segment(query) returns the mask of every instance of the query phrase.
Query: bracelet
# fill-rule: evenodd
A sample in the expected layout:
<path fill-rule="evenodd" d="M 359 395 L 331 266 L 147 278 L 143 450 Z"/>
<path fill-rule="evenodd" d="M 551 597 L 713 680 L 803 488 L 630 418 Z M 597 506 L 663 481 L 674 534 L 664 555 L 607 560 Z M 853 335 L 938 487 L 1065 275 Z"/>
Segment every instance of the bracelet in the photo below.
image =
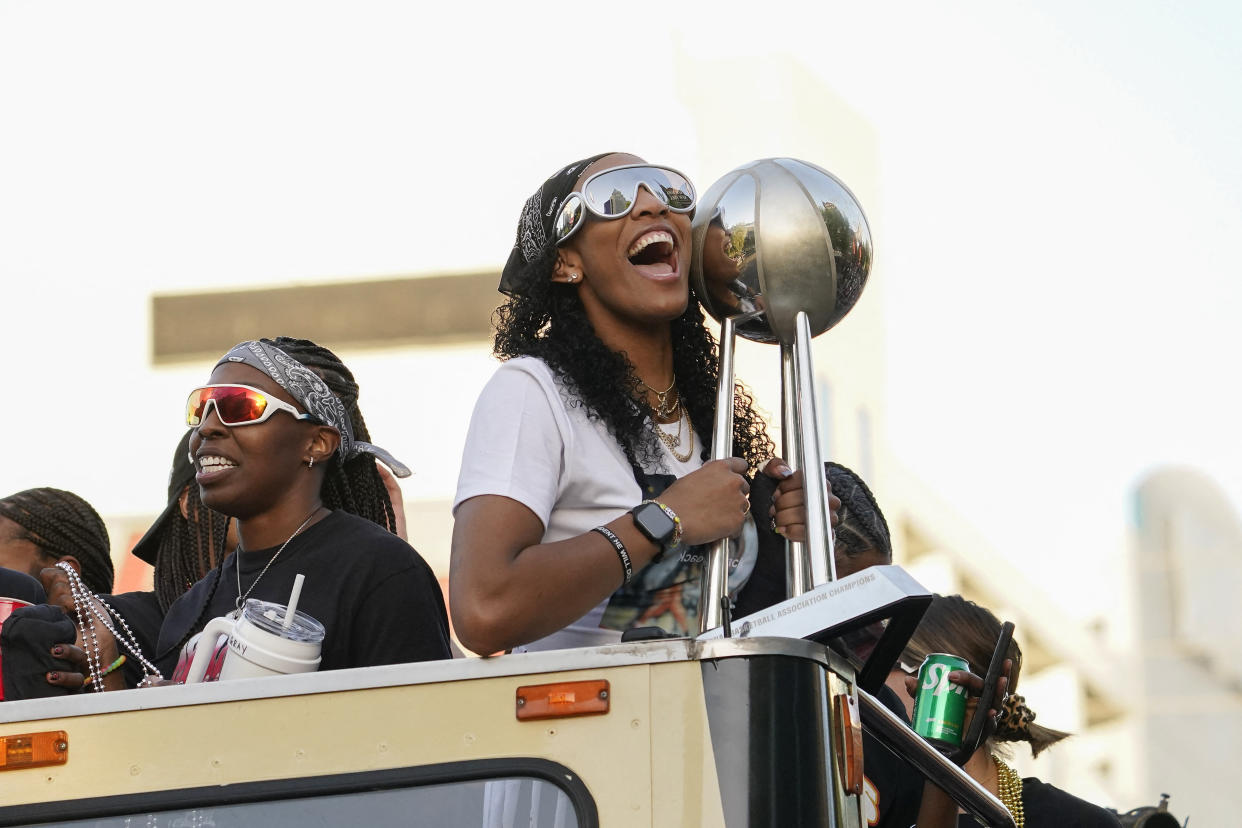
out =
<path fill-rule="evenodd" d="M 605 526 L 593 527 L 592 531 L 598 533 L 607 539 L 614 547 L 621 561 L 624 571 L 624 575 L 623 586 L 631 580 L 633 575 L 632 563 L 629 553 L 621 539 L 613 532 Z"/>
<path fill-rule="evenodd" d="M 99 674 L 99 678 L 103 678 L 113 672 L 125 664 L 127 660 L 126 656 L 122 653 L 115 661 Z M 90 685 L 93 681 L 95 676 L 89 676 L 84 680 L 84 685 Z"/>
<path fill-rule="evenodd" d="M 653 503 L 661 509 L 667 517 L 673 521 L 675 527 L 673 536 L 668 542 L 666 548 L 675 548 L 681 543 L 683 532 L 683 525 L 678 515 L 668 506 L 662 502 L 657 500 L 652 499 L 644 502 Z M 665 551 L 662 549 L 661 554 Z"/>

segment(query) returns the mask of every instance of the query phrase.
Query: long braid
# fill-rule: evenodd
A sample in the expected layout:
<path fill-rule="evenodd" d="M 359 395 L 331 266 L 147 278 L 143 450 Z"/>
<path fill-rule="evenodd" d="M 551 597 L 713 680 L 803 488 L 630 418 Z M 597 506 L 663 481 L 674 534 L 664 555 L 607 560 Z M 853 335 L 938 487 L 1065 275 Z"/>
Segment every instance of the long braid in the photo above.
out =
<path fill-rule="evenodd" d="M 390 497 L 371 456 L 364 454 L 343 462 L 337 455 L 330 459 L 321 494 L 325 507 L 346 511 L 369 520 L 393 532 L 396 526 L 395 512 Z M 359 387 L 352 373 L 332 351 L 308 340 L 278 337 L 270 342 L 321 377 L 331 390 L 345 404 L 355 436 L 359 440 L 370 442 L 370 435 L 358 403 Z"/>
<path fill-rule="evenodd" d="M 181 490 L 186 514 L 184 518 L 178 509 L 174 511 L 161 536 L 155 564 L 154 588 L 161 609 L 166 611 L 173 602 L 223 560 L 227 553 L 223 548 L 229 518 L 206 507 L 201 501 L 197 485 L 187 485 Z"/>
<path fill-rule="evenodd" d="M 51 562 L 70 555 L 79 561 L 83 581 L 95 593 L 111 593 L 114 579 L 114 569 L 110 553 L 110 542 L 105 524 L 92 506 L 76 494 L 55 488 L 44 487 L 25 490 L 0 500 L 0 514 L 22 527 L 28 534 L 29 538 Z"/>

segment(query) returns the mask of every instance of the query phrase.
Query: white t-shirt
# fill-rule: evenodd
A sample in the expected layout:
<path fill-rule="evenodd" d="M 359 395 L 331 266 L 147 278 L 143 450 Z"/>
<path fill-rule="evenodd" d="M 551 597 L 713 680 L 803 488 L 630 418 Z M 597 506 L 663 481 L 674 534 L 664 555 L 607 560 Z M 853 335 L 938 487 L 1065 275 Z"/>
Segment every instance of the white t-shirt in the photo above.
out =
<path fill-rule="evenodd" d="M 620 445 L 601 422 L 589 420 L 583 406 L 567 404 L 565 393 L 543 360 L 519 356 L 502 364 L 483 390 L 475 406 L 466 441 L 453 509 L 471 497 L 488 494 L 505 496 L 526 505 L 544 525 L 543 543 L 554 542 L 581 535 L 626 513 L 643 500 L 632 469 Z M 515 650 L 545 650 L 600 645 L 620 641 L 620 632 L 599 627 L 607 599 L 565 629 Z M 681 477 L 701 467 L 703 447 L 696 435 L 689 461 L 679 462 L 661 442 L 661 469 L 644 469 Z M 681 443 L 684 453 L 689 429 L 686 424 Z"/>

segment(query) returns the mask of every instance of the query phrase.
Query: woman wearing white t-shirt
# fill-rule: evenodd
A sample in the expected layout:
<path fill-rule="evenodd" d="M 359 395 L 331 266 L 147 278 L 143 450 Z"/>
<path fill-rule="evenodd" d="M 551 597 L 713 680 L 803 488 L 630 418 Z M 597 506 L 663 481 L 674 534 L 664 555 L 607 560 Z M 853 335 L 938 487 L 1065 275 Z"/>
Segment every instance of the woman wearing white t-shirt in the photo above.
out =
<path fill-rule="evenodd" d="M 479 398 L 472 418 L 454 505 L 455 522 L 450 579 L 451 610 L 457 634 L 466 647 L 481 654 L 511 649 L 554 649 L 614 642 L 631 626 L 657 625 L 675 633 L 697 633 L 697 596 L 703 544 L 742 533 L 743 557 L 734 566 L 731 588 L 740 586 L 755 563 L 757 535 L 776 531 L 795 541 L 806 537 L 801 478 L 779 460 L 746 391 L 737 389 L 732 459 L 704 463 L 713 421 L 717 376 L 716 347 L 688 281 L 694 189 L 684 175 L 615 152 L 575 162 L 548 179 L 526 203 L 499 289 L 510 297 L 496 314 L 495 354 L 504 361 Z M 761 526 L 750 520 L 751 473 L 760 468 L 772 480 L 754 511 Z"/>

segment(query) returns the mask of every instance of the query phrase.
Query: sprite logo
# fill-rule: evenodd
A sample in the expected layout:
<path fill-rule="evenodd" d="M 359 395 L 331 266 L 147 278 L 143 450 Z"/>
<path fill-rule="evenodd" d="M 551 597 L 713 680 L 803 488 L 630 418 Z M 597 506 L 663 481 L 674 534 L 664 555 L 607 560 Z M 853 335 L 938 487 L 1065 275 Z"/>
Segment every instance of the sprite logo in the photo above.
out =
<path fill-rule="evenodd" d="M 915 702 L 914 719 L 914 729 L 920 735 L 930 740 L 955 746 L 960 743 L 967 698 L 967 689 L 950 681 L 948 676 L 952 671 L 969 669 L 965 659 L 946 654 L 929 654 L 920 669 L 919 688 Z"/>
<path fill-rule="evenodd" d="M 952 683 L 947 676 L 952 671 L 949 665 L 941 663 L 934 663 L 929 665 L 922 683 L 922 690 L 933 690 L 932 696 L 941 696 L 946 693 L 954 693 L 963 697 L 968 696 L 965 687 Z"/>

